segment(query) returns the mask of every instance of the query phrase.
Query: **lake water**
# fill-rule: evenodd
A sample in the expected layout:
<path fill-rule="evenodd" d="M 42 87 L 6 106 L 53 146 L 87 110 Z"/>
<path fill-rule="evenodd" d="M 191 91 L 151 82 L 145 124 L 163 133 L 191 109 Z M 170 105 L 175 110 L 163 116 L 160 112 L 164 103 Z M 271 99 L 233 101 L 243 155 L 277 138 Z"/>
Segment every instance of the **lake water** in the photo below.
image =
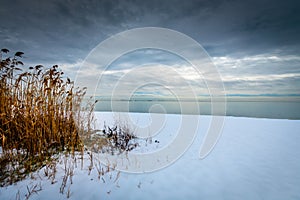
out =
<path fill-rule="evenodd" d="M 147 112 L 156 113 L 179 114 L 190 114 L 211 115 L 211 102 L 207 101 L 200 101 L 196 102 L 186 101 L 177 102 L 179 101 L 161 100 L 152 100 L 114 101 L 102 100 L 97 103 L 95 110 L 98 111 L 105 111 L 128 112 L 149 113 Z M 229 99 L 226 103 L 226 116 L 239 116 L 248 117 L 263 118 L 286 119 L 300 119 L 300 101 L 297 99 L 288 100 L 284 99 L 254 99 Z M 216 107 L 223 105 L 220 102 L 216 102 Z M 218 115 L 224 115 L 222 114 L 217 112 Z"/>

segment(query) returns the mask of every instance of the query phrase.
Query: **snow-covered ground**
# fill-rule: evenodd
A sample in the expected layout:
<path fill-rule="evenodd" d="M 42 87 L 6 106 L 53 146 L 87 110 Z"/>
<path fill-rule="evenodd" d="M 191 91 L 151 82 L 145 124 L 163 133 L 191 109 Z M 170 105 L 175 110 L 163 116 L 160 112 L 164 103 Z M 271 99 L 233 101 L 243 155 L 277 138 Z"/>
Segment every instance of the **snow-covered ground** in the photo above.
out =
<path fill-rule="evenodd" d="M 31 192 L 30 199 L 66 199 L 69 195 L 69 199 L 206 199 L 300 199 L 300 120 L 265 119 L 236 117 L 225 117 L 225 121 L 222 135 L 212 152 L 203 160 L 199 160 L 199 149 L 203 141 L 204 136 L 210 124 L 211 116 L 200 116 L 199 127 L 195 140 L 189 149 L 181 158 L 171 165 L 155 172 L 138 174 L 120 172 L 111 170 L 100 176 L 98 172 L 99 164 L 96 158 L 91 166 L 90 154 L 85 154 L 83 165 L 81 165 L 81 160 L 67 159 L 62 157 L 56 167 L 55 177 L 48 176 L 53 173 L 53 168 L 44 168 L 22 181 L 10 186 L 0 188 L 0 199 L 25 199 Z M 152 138 L 151 142 L 143 143 L 133 151 L 142 152 L 152 151 L 163 148 L 174 137 L 173 133 L 177 130 L 181 115 L 164 115 L 164 125 L 159 134 Z M 118 115 L 113 116 L 112 113 L 97 113 L 99 127 L 103 126 L 104 120 L 107 125 L 111 125 L 118 121 Z M 149 114 L 131 113 L 129 118 L 140 126 L 146 126 L 151 122 Z M 68 177 L 65 187 L 62 183 L 65 175 L 65 168 L 73 173 Z M 108 171 L 106 167 L 102 166 L 103 171 Z M 45 171 L 49 173 L 45 177 Z"/>

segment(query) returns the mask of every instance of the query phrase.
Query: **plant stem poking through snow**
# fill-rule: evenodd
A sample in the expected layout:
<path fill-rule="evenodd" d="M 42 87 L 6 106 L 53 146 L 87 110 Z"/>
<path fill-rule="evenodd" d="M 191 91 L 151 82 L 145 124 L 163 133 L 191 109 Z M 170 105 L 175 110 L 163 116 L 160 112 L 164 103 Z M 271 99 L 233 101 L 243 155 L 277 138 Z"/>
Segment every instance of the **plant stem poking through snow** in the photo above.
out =
<path fill-rule="evenodd" d="M 11 57 L 4 58 L 2 54 L 6 54 L 10 51 L 4 48 L 0 52 L 0 136 L 2 153 L 0 153 L 0 185 L 11 184 L 23 178 L 29 173 L 38 169 L 44 165 L 47 160 L 51 160 L 53 155 L 61 151 L 66 151 L 74 154 L 75 151 L 82 151 L 83 145 L 80 137 L 93 129 L 91 128 L 93 107 L 82 109 L 82 104 L 86 89 L 75 88 L 74 83 L 68 77 L 66 81 L 63 76 L 63 72 L 59 70 L 57 64 L 50 68 L 44 68 L 41 64 L 26 70 L 23 63 L 19 60 L 24 54 L 21 52 L 17 52 Z M 86 114 L 86 112 L 92 112 L 87 114 L 87 118 L 77 118 L 74 116 L 81 116 Z M 93 104 L 85 104 L 88 106 Z"/>

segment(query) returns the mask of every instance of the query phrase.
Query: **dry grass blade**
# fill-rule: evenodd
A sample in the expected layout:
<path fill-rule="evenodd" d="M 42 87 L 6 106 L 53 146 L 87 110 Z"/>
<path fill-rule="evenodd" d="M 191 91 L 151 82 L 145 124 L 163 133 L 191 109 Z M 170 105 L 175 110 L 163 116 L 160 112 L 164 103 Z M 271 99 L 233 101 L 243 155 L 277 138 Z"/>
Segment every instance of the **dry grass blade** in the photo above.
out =
<path fill-rule="evenodd" d="M 1 49 L 0 54 L 0 168 L 0 186 L 14 183 L 24 178 L 32 172 L 46 165 L 44 173 L 51 181 L 51 183 L 55 183 L 56 165 L 52 163 L 54 155 L 63 151 L 68 155 L 70 154 L 74 156 L 76 150 L 81 152 L 81 169 L 83 166 L 83 157 L 84 143 L 87 147 L 91 147 L 89 173 L 94 167 L 92 152 L 99 152 L 108 151 L 112 153 L 120 153 L 132 150 L 138 144 L 130 142 L 135 138 L 128 128 L 123 126 L 116 126 L 112 128 L 105 126 L 102 135 L 97 133 L 93 128 L 94 116 L 94 107 L 97 102 L 93 102 L 91 98 L 85 101 L 84 98 L 87 88 L 75 88 L 74 82 L 67 78 L 63 78 L 63 72 L 59 70 L 57 64 L 50 68 L 46 68 L 41 65 L 24 69 L 23 63 L 19 59 L 23 57 L 24 52 L 17 52 L 11 57 L 3 58 L 3 54 L 9 53 L 8 49 Z M 63 194 L 68 178 L 72 184 L 73 171 L 73 167 L 66 170 L 60 190 Z M 98 171 L 99 177 L 105 173 L 103 167 L 101 170 L 100 162 Z M 28 197 L 37 190 L 28 188 Z M 108 166 L 106 173 L 110 170 Z M 71 196 L 69 191 L 67 196 Z"/>
<path fill-rule="evenodd" d="M 80 116 L 81 109 L 74 108 L 80 108 L 85 93 L 85 89 L 80 90 L 75 88 L 73 83 L 69 78 L 65 82 L 62 76 L 63 72 L 59 71 L 57 64 L 51 68 L 47 69 L 40 65 L 34 67 L 30 67 L 26 72 L 22 72 L 24 67 L 20 68 L 15 66 L 21 66 L 25 65 L 17 59 L 22 57 L 24 53 L 20 52 L 15 53 L 13 57 L 2 58 L 2 54 L 9 53 L 7 49 L 0 50 L 0 136 L 2 153 L 0 155 L 0 181 L 1 185 L 8 181 L 12 183 L 19 180 L 23 175 L 35 170 L 44 165 L 45 161 L 50 159 L 52 155 L 62 151 L 67 151 L 73 153 L 77 150 L 82 151 L 83 145 L 79 136 L 90 130 L 90 121 L 88 118 L 89 124 L 83 123 L 79 117 L 75 119 L 74 115 Z M 92 109 L 87 109 L 92 112 Z"/>

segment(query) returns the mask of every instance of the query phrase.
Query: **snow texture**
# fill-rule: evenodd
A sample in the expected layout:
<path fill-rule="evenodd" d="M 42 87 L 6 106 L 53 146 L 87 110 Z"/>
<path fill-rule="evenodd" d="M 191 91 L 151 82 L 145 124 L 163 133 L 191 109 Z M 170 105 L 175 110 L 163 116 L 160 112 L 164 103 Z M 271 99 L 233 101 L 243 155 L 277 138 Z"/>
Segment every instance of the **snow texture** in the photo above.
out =
<path fill-rule="evenodd" d="M 25 199 L 28 194 L 28 189 L 34 191 L 28 199 L 66 199 L 69 195 L 69 199 L 194 199 L 273 199 L 300 199 L 300 120 L 266 119 L 235 117 L 226 117 L 222 135 L 212 152 L 205 159 L 199 160 L 199 150 L 206 132 L 210 124 L 211 116 L 200 116 L 199 125 L 197 136 L 188 151 L 178 160 L 170 166 L 152 173 L 134 174 L 115 171 L 111 170 L 98 178 L 98 172 L 96 168 L 99 164 L 96 159 L 91 167 L 90 154 L 85 153 L 82 167 L 80 159 L 76 159 L 76 166 L 73 159 L 61 157 L 57 165 L 54 185 L 51 179 L 45 176 L 45 167 L 39 171 L 34 173 L 24 180 L 13 185 L 0 188 L 0 199 Z M 165 119 L 165 124 L 159 134 L 150 139 L 143 143 L 134 151 L 141 152 L 153 151 L 162 148 L 174 137 L 173 133 L 179 128 L 180 115 L 166 114 Z M 103 127 L 103 124 L 112 125 L 119 120 L 118 115 L 108 113 L 96 113 L 99 128 Z M 130 119 L 140 126 L 145 126 L 152 121 L 149 114 L 129 113 Z M 72 181 L 68 178 L 64 191 L 60 193 L 65 172 L 65 167 L 70 168 L 74 167 Z M 103 165 L 103 170 L 108 170 Z"/>

